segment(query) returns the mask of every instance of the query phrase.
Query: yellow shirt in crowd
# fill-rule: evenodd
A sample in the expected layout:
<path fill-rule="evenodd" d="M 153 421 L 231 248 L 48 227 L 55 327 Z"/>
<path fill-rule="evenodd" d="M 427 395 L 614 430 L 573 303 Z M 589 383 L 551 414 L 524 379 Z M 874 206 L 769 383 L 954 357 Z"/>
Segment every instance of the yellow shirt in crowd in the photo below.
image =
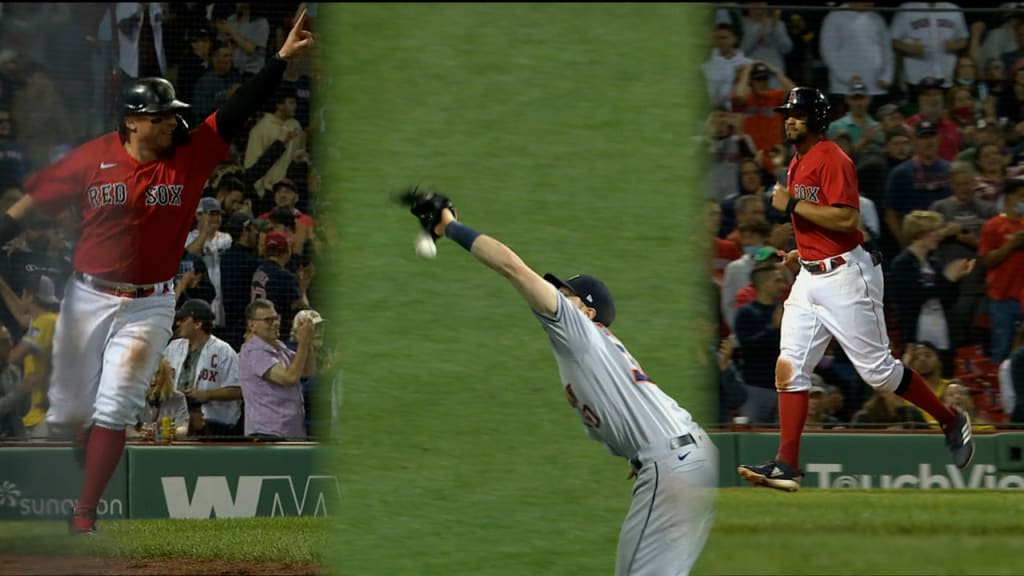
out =
<path fill-rule="evenodd" d="M 24 368 L 23 373 L 25 378 L 40 371 L 41 367 L 36 359 L 37 355 L 48 358 L 51 352 L 57 314 L 53 312 L 45 312 L 32 320 L 25 335 L 22 340 L 32 348 L 34 353 L 27 356 L 24 361 Z M 23 418 L 23 424 L 27 427 L 34 427 L 43 421 L 46 411 L 45 407 L 46 391 L 37 389 L 32 392 L 30 410 Z"/>

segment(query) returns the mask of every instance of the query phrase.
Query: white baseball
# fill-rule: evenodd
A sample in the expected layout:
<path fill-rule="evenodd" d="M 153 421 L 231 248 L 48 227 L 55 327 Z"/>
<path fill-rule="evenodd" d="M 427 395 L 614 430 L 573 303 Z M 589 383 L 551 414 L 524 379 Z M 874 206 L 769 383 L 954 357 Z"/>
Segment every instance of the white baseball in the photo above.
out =
<path fill-rule="evenodd" d="M 421 232 L 417 237 L 415 243 L 415 252 L 419 257 L 427 259 L 433 259 L 436 255 L 437 250 L 436 245 L 432 237 L 427 232 Z"/>

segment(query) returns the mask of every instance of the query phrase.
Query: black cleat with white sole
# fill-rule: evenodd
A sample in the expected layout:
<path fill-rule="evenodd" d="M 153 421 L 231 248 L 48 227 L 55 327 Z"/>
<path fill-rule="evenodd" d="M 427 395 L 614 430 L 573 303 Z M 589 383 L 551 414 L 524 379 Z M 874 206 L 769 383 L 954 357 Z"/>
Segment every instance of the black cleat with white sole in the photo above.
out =
<path fill-rule="evenodd" d="M 743 479 L 754 484 L 788 492 L 799 491 L 801 475 L 784 462 L 778 461 L 770 461 L 759 465 L 740 465 L 737 470 Z"/>
<path fill-rule="evenodd" d="M 972 437 L 971 427 L 971 423 L 967 414 L 957 409 L 953 409 L 956 416 L 953 422 L 948 428 L 944 429 L 946 440 L 946 444 L 952 455 L 954 463 L 958 468 L 963 469 L 969 465 L 973 458 L 975 452 L 975 448 Z"/>

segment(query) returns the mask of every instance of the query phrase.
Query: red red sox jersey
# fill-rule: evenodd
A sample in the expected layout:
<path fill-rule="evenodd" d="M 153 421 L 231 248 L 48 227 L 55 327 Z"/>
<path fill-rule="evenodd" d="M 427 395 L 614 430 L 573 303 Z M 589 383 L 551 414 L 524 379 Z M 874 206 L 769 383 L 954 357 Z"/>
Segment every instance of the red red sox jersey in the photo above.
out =
<path fill-rule="evenodd" d="M 139 162 L 129 155 L 116 131 L 94 139 L 72 151 L 59 161 L 45 168 L 26 183 L 25 189 L 42 212 L 54 218 L 71 205 L 77 207 L 82 218 L 72 263 L 75 270 L 112 281 L 139 284 L 153 284 L 168 281 L 176 275 L 185 244 L 205 182 L 217 164 L 227 159 L 229 146 L 217 133 L 215 112 L 192 131 L 190 143 L 178 147 L 172 156 L 144 163 Z"/>
<path fill-rule="evenodd" d="M 844 205 L 859 209 L 859 187 L 854 164 L 838 145 L 828 140 L 823 140 L 816 144 L 802 157 L 795 155 L 790 164 L 787 181 L 792 196 L 810 203 L 829 206 Z M 795 214 L 791 217 L 797 248 L 801 259 L 811 261 L 826 259 L 850 251 L 863 242 L 863 234 L 858 230 L 847 232 L 831 231 Z"/>

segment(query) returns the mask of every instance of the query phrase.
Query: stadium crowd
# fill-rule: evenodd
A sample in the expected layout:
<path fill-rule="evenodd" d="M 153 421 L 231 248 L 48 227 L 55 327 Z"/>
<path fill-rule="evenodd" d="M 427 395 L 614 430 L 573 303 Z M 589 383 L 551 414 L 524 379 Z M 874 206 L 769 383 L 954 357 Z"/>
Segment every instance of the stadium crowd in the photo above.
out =
<path fill-rule="evenodd" d="M 173 335 L 147 395 L 147 407 L 139 416 L 134 436 L 147 439 L 161 434 L 161 419 L 171 417 L 177 438 L 214 439 L 304 439 L 324 437 L 327 424 L 315 420 L 310 401 L 322 392 L 329 397 L 339 377 L 337 350 L 323 338 L 325 320 L 319 313 L 314 257 L 333 243 L 331 229 L 318 219 L 320 179 L 311 155 L 314 139 L 323 131 L 324 110 L 314 105 L 312 95 L 323 81 L 315 56 L 290 61 L 281 86 L 264 111 L 250 118 L 247 133 L 231 144 L 231 156 L 207 181 L 176 277 L 177 312 Z M 185 119 L 191 126 L 203 121 L 278 50 L 303 6 L 312 30 L 315 26 L 315 3 L 3 3 L 0 7 L 0 212 L 17 201 L 28 178 L 78 145 L 116 129 L 124 89 L 135 79 L 156 76 L 172 81 L 178 98 L 192 105 Z M 70 276 L 77 221 L 73 209 L 57 222 L 38 218 L 0 252 L 0 439 L 46 438 L 46 389 L 54 329 L 65 283 Z M 296 326 L 303 315 L 313 319 L 312 355 L 297 354 Z M 268 370 L 277 362 L 285 369 L 287 386 L 268 379 Z M 292 353 L 281 354 L 273 345 L 283 341 Z"/>
<path fill-rule="evenodd" d="M 796 6 L 760 2 L 715 10 L 711 53 L 703 64 L 709 106 L 699 151 L 710 155 L 712 169 L 705 184 L 711 245 L 710 265 L 719 304 L 719 423 L 775 427 L 779 417 L 774 383 L 784 299 L 800 267 L 782 264 L 784 254 L 795 247 L 792 227 L 785 215 L 772 209 L 769 199 L 775 183 L 785 184 L 793 150 L 784 142 L 782 118 L 775 111 L 793 86 L 815 86 L 828 96 L 832 107 L 828 135 L 855 163 L 860 188 L 861 228 L 867 248 L 884 254 L 886 327 L 894 355 L 921 373 L 942 400 L 970 412 L 976 429 L 1024 422 L 1024 153 L 1024 4 L 1005 4 L 998 10 L 972 11 L 947 2 L 877 5 L 873 2 Z M 874 391 L 861 380 L 841 348 L 834 344 L 816 369 L 807 428 L 870 427 L 892 428 L 939 427 L 923 413 L 894 394 Z"/>

